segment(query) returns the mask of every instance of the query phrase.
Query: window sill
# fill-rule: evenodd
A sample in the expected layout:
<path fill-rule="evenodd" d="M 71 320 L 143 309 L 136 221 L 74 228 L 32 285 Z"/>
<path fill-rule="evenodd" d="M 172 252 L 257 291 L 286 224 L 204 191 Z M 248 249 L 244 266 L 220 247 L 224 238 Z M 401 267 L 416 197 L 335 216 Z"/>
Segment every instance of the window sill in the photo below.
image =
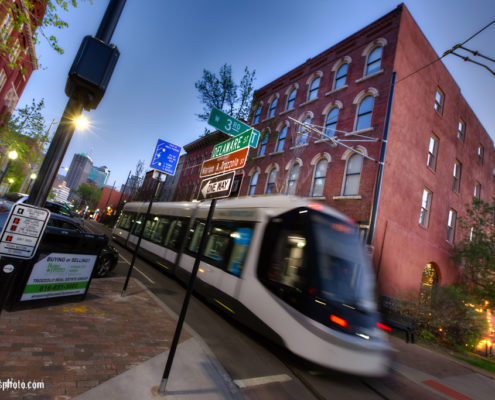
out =
<path fill-rule="evenodd" d="M 365 76 L 362 77 L 356 80 L 355 83 L 360 83 L 367 80 L 375 77 L 380 75 L 384 73 L 384 71 L 385 70 L 381 69 L 380 70 L 372 74 Z"/>
<path fill-rule="evenodd" d="M 274 152 L 267 154 L 271 156 L 276 155 L 282 154 L 285 152 L 283 151 L 277 151 L 279 152 Z"/>
<path fill-rule="evenodd" d="M 337 89 L 332 90 L 326 93 L 325 92 L 325 96 L 328 96 L 334 94 L 343 90 L 349 87 L 347 86 L 349 85 L 345 85 Z"/>
<path fill-rule="evenodd" d="M 299 107 L 302 107 L 312 103 L 318 100 L 318 97 L 316 97 L 312 99 L 300 104 Z"/>
<path fill-rule="evenodd" d="M 309 143 L 305 143 L 305 144 L 298 145 L 290 147 L 289 150 L 292 150 L 301 148 L 309 146 Z"/>
<path fill-rule="evenodd" d="M 310 197 L 311 200 L 320 201 L 326 201 L 326 197 L 324 196 L 316 196 L 314 197 Z"/>
<path fill-rule="evenodd" d="M 261 159 L 265 157 L 265 155 L 257 155 L 253 157 L 253 160 Z"/>
<path fill-rule="evenodd" d="M 275 116 L 271 117 L 265 119 L 260 122 L 264 122 L 262 123 L 273 120 L 275 117 Z"/>
<path fill-rule="evenodd" d="M 358 195 L 347 196 L 341 195 L 343 196 L 333 196 L 333 200 L 361 200 L 362 198 L 362 196 Z"/>
<path fill-rule="evenodd" d="M 358 135 L 359 135 L 372 132 L 374 131 L 374 127 L 369 127 L 371 128 L 368 128 L 356 131 L 353 131 L 349 133 L 346 133 L 345 136 Z"/>
<path fill-rule="evenodd" d="M 279 113 L 279 116 L 284 115 L 294 110 L 296 108 L 290 108 L 292 109 L 285 110 Z"/>

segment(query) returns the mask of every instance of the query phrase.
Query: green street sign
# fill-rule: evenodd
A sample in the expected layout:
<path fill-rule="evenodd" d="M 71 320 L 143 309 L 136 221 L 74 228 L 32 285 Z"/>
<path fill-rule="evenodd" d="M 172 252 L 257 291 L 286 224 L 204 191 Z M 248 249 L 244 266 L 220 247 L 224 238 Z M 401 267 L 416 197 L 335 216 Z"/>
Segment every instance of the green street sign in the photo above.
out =
<path fill-rule="evenodd" d="M 253 129 L 249 128 L 247 131 L 240 134 L 226 141 L 216 145 L 213 148 L 210 159 L 213 159 L 236 151 L 245 148 L 249 146 Z"/>
<path fill-rule="evenodd" d="M 230 116 L 215 108 L 212 108 L 211 112 L 209 117 L 208 124 L 225 133 L 234 136 L 240 135 L 240 134 L 245 132 L 249 129 L 253 129 L 253 131 L 249 145 L 252 147 L 256 148 L 259 142 L 260 132 L 254 129 L 240 121 Z"/>

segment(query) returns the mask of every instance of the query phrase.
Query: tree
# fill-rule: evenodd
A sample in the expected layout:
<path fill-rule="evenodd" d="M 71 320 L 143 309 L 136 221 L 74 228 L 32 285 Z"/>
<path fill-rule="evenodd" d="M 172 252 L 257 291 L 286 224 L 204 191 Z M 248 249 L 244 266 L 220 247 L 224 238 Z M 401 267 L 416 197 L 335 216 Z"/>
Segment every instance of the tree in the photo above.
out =
<path fill-rule="evenodd" d="M 33 99 L 31 104 L 17 110 L 13 113 L 8 122 L 0 127 L 0 166 L 4 166 L 9 151 L 14 150 L 18 153 L 19 157 L 13 164 L 8 174 L 15 179 L 16 187 L 12 187 L 12 190 L 18 190 L 26 174 L 30 172 L 36 165 L 40 163 L 46 146 L 49 142 L 49 133 L 46 129 L 45 122 L 42 112 L 44 105 L 44 100 L 37 102 Z"/>
<path fill-rule="evenodd" d="M 211 110 L 214 107 L 237 119 L 247 120 L 249 116 L 254 88 L 255 71 L 250 71 L 245 67 L 243 76 L 239 84 L 235 83 L 232 76 L 232 67 L 225 63 L 220 69 L 218 77 L 216 74 L 204 69 L 202 79 L 195 83 L 195 87 L 199 92 L 199 98 L 203 104 L 203 114 L 198 114 L 199 120 L 207 121 Z"/>
<path fill-rule="evenodd" d="M 95 186 L 85 183 L 84 183 L 79 186 L 79 188 L 73 192 L 80 197 L 83 206 L 87 205 L 90 209 L 94 209 L 100 199 L 102 193 L 101 189 Z"/>
<path fill-rule="evenodd" d="M 472 205 L 468 206 L 466 216 L 459 219 L 459 224 L 460 230 L 463 234 L 463 239 L 456 245 L 454 258 L 456 262 L 463 270 L 461 278 L 462 286 L 476 297 L 479 302 L 486 300 L 495 305 L 495 227 L 494 223 L 495 211 L 495 203 L 490 204 L 475 198 Z"/>
<path fill-rule="evenodd" d="M 12 30 L 17 31 L 21 31 L 24 26 L 29 26 L 32 33 L 33 31 L 33 41 L 35 45 L 39 42 L 39 34 L 41 34 L 48 42 L 51 47 L 58 53 L 63 54 L 64 50 L 58 45 L 58 41 L 56 35 L 46 35 L 45 28 L 53 27 L 60 30 L 68 27 L 68 23 L 61 18 L 58 12 L 60 10 L 67 12 L 70 6 L 76 8 L 78 4 L 78 0 L 24 0 L 18 4 L 14 1 L 6 0 L 0 0 L 0 8 L 11 16 L 12 24 Z M 0 42 L 0 49 L 2 53 L 13 54 L 15 50 L 11 40 Z M 35 9 L 43 6 L 46 2 L 46 7 L 43 20 L 39 21 L 36 15 Z M 21 43 L 20 50 L 26 50 L 25 46 Z M 2 34 L 8 34 L 11 32 L 1 32 Z M 85 0 L 79 0 L 80 3 Z M 92 4 L 92 0 L 88 1 Z"/>

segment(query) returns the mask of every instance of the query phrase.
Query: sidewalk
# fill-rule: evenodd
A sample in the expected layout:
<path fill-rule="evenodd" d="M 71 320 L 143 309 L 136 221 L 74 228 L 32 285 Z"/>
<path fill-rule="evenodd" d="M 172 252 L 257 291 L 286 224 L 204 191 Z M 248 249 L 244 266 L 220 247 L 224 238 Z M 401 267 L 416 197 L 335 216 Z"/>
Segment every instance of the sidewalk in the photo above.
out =
<path fill-rule="evenodd" d="M 193 337 L 184 327 L 167 386 L 167 396 L 160 396 L 156 392 L 161 380 L 176 322 L 163 304 L 158 300 L 137 280 L 131 279 L 124 299 L 120 295 L 124 280 L 120 278 L 94 279 L 84 302 L 57 305 L 11 312 L 3 311 L 0 317 L 0 382 L 11 379 L 15 382 L 42 381 L 45 389 L 0 391 L 0 398 L 13 399 L 29 398 L 62 400 L 72 398 L 79 399 L 225 399 L 240 398 L 237 388 L 227 377 L 226 373 L 211 354 L 200 338 Z"/>
<path fill-rule="evenodd" d="M 220 399 L 264 399 L 268 389 L 261 386 L 246 391 L 237 387 L 202 340 L 184 327 L 167 386 L 166 397 L 157 394 L 176 324 L 174 314 L 138 281 L 131 278 L 126 297 L 120 296 L 124 278 L 93 279 L 86 301 L 8 312 L 4 310 L 0 316 L 0 385 L 8 381 L 26 383 L 30 381 L 42 382 L 45 388 L 33 390 L 0 390 L 0 399 L 81 400 L 103 399 L 108 400 L 146 399 L 201 400 Z M 384 378 L 366 380 L 373 388 L 385 398 L 393 400 L 422 399 L 490 400 L 495 397 L 495 375 L 475 368 L 441 353 L 391 337 L 391 343 L 396 350 L 392 367 L 393 373 Z"/>

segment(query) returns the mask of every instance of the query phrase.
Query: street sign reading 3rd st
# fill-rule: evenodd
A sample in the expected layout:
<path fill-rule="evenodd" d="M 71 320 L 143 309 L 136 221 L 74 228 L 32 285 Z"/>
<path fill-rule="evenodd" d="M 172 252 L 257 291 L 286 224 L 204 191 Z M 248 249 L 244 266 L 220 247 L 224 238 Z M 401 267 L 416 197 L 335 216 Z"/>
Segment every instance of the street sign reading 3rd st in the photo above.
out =
<path fill-rule="evenodd" d="M 237 136 L 251 128 L 251 127 L 236 119 L 215 108 L 212 108 L 208 121 L 208 124 L 225 133 L 233 136 Z M 253 128 L 253 131 L 249 145 L 252 147 L 256 148 L 259 142 L 260 132 Z"/>

